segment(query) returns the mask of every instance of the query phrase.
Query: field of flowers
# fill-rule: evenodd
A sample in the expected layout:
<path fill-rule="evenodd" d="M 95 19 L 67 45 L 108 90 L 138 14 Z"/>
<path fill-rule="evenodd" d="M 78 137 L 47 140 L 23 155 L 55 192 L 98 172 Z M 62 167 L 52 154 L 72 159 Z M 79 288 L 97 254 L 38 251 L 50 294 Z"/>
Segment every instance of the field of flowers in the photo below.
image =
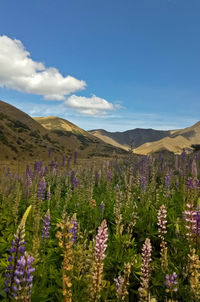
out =
<path fill-rule="evenodd" d="M 22 176 L 14 173 L 4 166 L 0 172 L 0 301 L 24 301 L 28 302 L 61 301 L 69 302 L 138 301 L 200 301 L 200 179 L 200 153 L 188 155 L 183 151 L 181 156 L 157 155 L 149 157 L 134 156 L 130 154 L 129 158 L 105 160 L 95 165 L 92 161 L 81 165 L 76 156 L 72 159 L 63 157 L 61 161 L 52 157 L 47 166 L 38 160 L 32 167 L 28 165 Z"/>

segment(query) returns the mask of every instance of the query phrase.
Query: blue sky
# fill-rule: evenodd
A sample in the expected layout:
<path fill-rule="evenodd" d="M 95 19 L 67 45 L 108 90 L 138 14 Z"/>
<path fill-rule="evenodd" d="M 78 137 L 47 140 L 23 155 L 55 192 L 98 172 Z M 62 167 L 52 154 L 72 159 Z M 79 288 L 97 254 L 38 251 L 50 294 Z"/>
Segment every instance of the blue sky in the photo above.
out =
<path fill-rule="evenodd" d="M 200 120 L 200 0 L 55 0 L 14 1 L 8 0 L 2 0 L 0 14 L 0 99 L 9 103 L 34 116 L 56 115 L 67 119 L 85 129 L 103 128 L 112 131 L 121 131 L 138 127 L 144 128 L 167 129 L 181 128 L 186 127 Z"/>

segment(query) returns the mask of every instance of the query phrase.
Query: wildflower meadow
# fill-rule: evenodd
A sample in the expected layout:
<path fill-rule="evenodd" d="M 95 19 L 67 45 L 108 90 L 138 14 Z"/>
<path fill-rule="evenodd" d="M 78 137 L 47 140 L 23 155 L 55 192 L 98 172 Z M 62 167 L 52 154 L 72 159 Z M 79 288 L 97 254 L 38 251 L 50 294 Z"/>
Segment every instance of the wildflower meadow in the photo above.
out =
<path fill-rule="evenodd" d="M 61 301 L 68 302 L 139 301 L 143 302 L 168 301 L 200 302 L 200 153 L 187 154 L 184 150 L 181 155 L 157 154 L 150 156 L 137 156 L 130 153 L 127 157 L 106 159 L 81 161 L 76 151 L 73 158 L 63 156 L 60 160 L 49 153 L 48 162 L 37 161 L 33 164 L 27 164 L 23 173 L 12 172 L 7 166 L 2 167 L 0 173 L 0 301 L 48 302 Z"/>

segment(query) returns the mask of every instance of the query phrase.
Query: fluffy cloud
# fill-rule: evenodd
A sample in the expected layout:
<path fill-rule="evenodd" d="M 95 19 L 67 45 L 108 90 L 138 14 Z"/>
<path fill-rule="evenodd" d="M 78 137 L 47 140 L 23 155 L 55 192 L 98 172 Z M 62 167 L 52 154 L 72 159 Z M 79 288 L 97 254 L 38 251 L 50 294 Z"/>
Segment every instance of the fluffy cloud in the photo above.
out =
<path fill-rule="evenodd" d="M 30 54 L 24 47 L 21 41 L 7 37 L 4 35 L 0 37 L 0 87 L 4 87 L 22 92 L 35 94 L 38 95 L 42 95 L 46 100 L 63 101 L 62 107 L 64 110 L 67 106 L 74 109 L 78 112 L 84 115 L 97 116 L 104 116 L 108 112 L 120 107 L 119 105 L 115 105 L 105 100 L 94 95 L 90 98 L 73 95 L 67 97 L 69 95 L 86 87 L 85 81 L 79 80 L 69 75 L 65 77 L 55 68 L 47 68 L 43 63 L 34 61 L 30 56 Z"/>
<path fill-rule="evenodd" d="M 94 95 L 89 98 L 80 96 L 72 95 L 66 100 L 65 104 L 70 107 L 75 109 L 77 111 L 82 114 L 94 116 L 99 116 L 104 115 L 109 111 L 116 110 L 114 109 L 119 108 L 119 105 L 115 105 L 111 103 L 104 99 L 98 97 Z"/>
<path fill-rule="evenodd" d="M 71 76 L 64 77 L 56 68 L 48 68 L 42 63 L 32 60 L 28 51 L 26 51 L 21 41 L 15 39 L 13 40 L 8 37 L 4 35 L 5 36 L 0 36 L 0 87 L 4 87 L 22 92 L 30 93 L 34 94 L 41 95 L 48 100 L 66 100 L 65 96 L 85 88 L 86 83 Z"/>

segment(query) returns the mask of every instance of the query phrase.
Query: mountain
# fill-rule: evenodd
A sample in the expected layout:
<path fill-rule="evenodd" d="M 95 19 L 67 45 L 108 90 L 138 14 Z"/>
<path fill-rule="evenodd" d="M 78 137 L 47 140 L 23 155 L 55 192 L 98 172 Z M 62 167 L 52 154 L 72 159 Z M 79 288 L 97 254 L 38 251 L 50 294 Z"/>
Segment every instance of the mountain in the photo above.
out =
<path fill-rule="evenodd" d="M 87 131 L 85 131 L 67 120 L 54 116 L 51 116 L 47 117 L 35 117 L 34 120 L 35 120 L 45 128 L 49 130 L 58 131 L 64 131 L 71 132 L 75 134 L 80 134 L 87 135 Z"/>
<path fill-rule="evenodd" d="M 181 153 L 184 147 L 187 151 L 192 151 L 191 144 L 200 144 L 200 121 L 192 126 L 183 129 L 173 130 L 166 130 L 142 129 L 138 128 L 122 132 L 109 132 L 102 129 L 92 130 L 89 132 L 107 143 L 113 144 L 111 145 L 115 146 L 120 147 L 126 150 L 129 150 L 131 143 L 134 149 L 134 153 L 147 155 L 148 154 L 161 151 L 167 151 L 175 153 Z"/>
<path fill-rule="evenodd" d="M 102 129 L 88 131 L 92 134 L 106 142 L 118 147 L 120 147 L 126 150 L 129 150 L 131 143 L 135 149 L 136 148 L 143 144 L 147 142 L 152 142 L 157 141 L 161 139 L 170 135 L 170 131 L 159 130 L 149 129 L 144 129 L 136 128 L 136 129 L 124 131 L 125 132 L 109 132 Z"/>
<path fill-rule="evenodd" d="M 114 154 L 125 154 L 126 152 L 122 149 L 117 148 L 104 142 L 70 122 L 56 117 L 38 118 L 33 119 L 27 114 L 13 106 L 0 100 L 0 160 L 8 160 L 43 159 L 47 159 L 48 150 L 51 150 L 55 156 L 69 155 L 73 155 L 74 151 L 77 150 L 80 157 L 104 156 L 108 157 Z"/>
<path fill-rule="evenodd" d="M 15 107 L 8 104 L 0 100 L 0 159 L 14 159 L 19 158 L 24 159 L 28 157 L 41 158 L 45 158 L 47 153 L 47 149 L 51 149 L 56 155 L 61 152 L 63 147 L 58 140 L 56 136 L 48 131 L 28 115 Z"/>
<path fill-rule="evenodd" d="M 100 156 L 107 157 L 113 154 L 126 154 L 126 152 L 122 149 L 107 143 L 96 137 L 90 133 L 80 128 L 67 120 L 58 117 L 52 116 L 44 117 L 34 118 L 37 122 L 41 124 L 42 126 L 58 136 L 67 147 L 69 143 L 68 138 L 70 138 L 76 146 L 76 148 L 80 150 L 84 157 L 96 156 Z"/>
<path fill-rule="evenodd" d="M 175 130 L 171 131 L 171 132 L 170 136 L 154 142 L 148 142 L 140 146 L 134 150 L 135 153 L 140 154 L 148 154 L 165 150 L 178 154 L 182 152 L 183 148 L 189 151 L 192 151 L 191 145 L 194 144 L 200 144 L 200 122 L 197 122 L 197 123 L 190 127 L 184 128 L 185 129 Z"/>

